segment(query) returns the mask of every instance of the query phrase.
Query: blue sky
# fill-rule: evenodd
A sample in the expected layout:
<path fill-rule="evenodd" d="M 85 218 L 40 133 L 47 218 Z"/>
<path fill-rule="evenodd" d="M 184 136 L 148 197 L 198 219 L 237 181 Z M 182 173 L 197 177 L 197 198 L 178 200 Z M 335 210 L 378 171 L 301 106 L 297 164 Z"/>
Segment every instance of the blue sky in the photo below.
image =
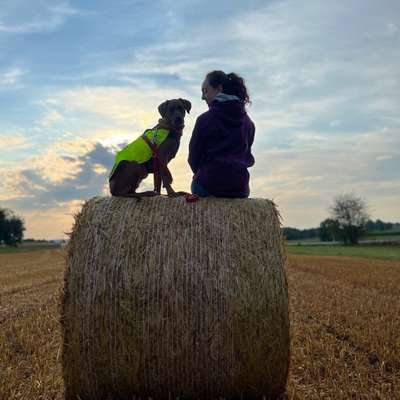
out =
<path fill-rule="evenodd" d="M 278 205 L 286 226 L 313 227 L 329 215 L 329 206 L 336 195 L 351 191 L 367 200 L 371 217 L 391 221 L 400 221 L 400 2 L 396 0 L 359 0 L 328 2 L 322 0 L 220 1 L 65 1 L 0 0 L 0 207 L 10 208 L 26 219 L 26 237 L 45 238 L 60 238 L 71 229 L 73 215 L 87 198 L 97 195 L 107 195 L 107 177 L 116 150 L 157 122 L 157 105 L 168 98 L 182 97 L 191 100 L 193 108 L 187 120 L 179 155 L 171 164 L 176 189 L 189 190 L 191 174 L 186 161 L 188 144 L 195 119 L 208 108 L 201 100 L 200 87 L 205 74 L 214 69 L 237 72 L 245 78 L 253 102 L 248 111 L 256 126 L 256 139 L 253 147 L 256 163 L 250 170 L 252 196 L 273 199 Z M 144 187 L 151 187 L 151 179 L 144 182 Z"/>

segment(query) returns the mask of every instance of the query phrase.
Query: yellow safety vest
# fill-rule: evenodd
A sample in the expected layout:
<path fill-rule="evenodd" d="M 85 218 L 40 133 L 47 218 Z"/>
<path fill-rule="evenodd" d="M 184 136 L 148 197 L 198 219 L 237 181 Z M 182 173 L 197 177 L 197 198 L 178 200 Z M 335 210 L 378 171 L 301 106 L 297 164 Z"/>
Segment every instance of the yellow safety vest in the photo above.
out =
<path fill-rule="evenodd" d="M 114 172 L 121 161 L 132 161 L 141 164 L 146 162 L 152 158 L 152 151 L 148 145 L 144 140 L 142 136 L 145 135 L 151 142 L 155 143 L 158 148 L 165 140 L 168 137 L 169 131 L 165 129 L 155 129 L 153 130 L 147 130 L 139 137 L 135 140 L 129 144 L 116 154 L 114 165 L 109 176 L 110 178 Z"/>

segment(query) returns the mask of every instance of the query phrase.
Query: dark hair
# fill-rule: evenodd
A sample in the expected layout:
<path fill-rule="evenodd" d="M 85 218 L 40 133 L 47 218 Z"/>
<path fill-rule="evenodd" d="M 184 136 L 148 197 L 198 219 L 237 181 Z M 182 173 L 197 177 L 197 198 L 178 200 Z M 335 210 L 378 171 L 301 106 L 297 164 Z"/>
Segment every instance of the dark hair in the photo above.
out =
<path fill-rule="evenodd" d="M 231 95 L 235 95 L 245 103 L 245 104 L 250 103 L 249 95 L 243 78 L 233 72 L 228 74 L 222 71 L 218 70 L 210 71 L 206 76 L 206 78 L 212 87 L 216 88 L 221 84 L 223 93 Z"/>

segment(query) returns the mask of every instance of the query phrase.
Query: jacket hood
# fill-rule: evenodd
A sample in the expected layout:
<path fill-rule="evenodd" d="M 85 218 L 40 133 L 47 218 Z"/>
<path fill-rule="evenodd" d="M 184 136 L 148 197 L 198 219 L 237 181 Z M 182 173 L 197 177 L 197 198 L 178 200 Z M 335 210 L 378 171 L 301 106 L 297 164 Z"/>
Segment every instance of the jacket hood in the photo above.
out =
<path fill-rule="evenodd" d="M 242 126 L 243 122 L 246 115 L 246 111 L 244 105 L 241 101 L 234 100 L 232 101 L 227 101 L 221 102 L 217 101 L 213 101 L 210 106 L 210 112 L 215 113 L 226 125 L 233 126 Z"/>

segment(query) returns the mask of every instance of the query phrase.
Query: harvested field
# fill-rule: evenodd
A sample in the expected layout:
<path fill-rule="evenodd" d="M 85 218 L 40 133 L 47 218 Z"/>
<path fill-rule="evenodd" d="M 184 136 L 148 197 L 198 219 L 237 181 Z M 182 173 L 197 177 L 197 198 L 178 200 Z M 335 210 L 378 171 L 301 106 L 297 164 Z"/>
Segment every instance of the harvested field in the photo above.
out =
<path fill-rule="evenodd" d="M 291 366 L 286 399 L 400 399 L 400 289 L 400 262 L 368 259 L 339 257 L 297 256 L 291 254 L 287 268 L 289 287 L 292 337 L 292 353 Z M 64 265 L 62 250 L 45 250 L 31 253 L 0 254 L 0 400 L 28 399 L 61 400 L 63 391 L 60 360 L 61 339 L 59 322 L 59 291 L 61 287 Z"/>

